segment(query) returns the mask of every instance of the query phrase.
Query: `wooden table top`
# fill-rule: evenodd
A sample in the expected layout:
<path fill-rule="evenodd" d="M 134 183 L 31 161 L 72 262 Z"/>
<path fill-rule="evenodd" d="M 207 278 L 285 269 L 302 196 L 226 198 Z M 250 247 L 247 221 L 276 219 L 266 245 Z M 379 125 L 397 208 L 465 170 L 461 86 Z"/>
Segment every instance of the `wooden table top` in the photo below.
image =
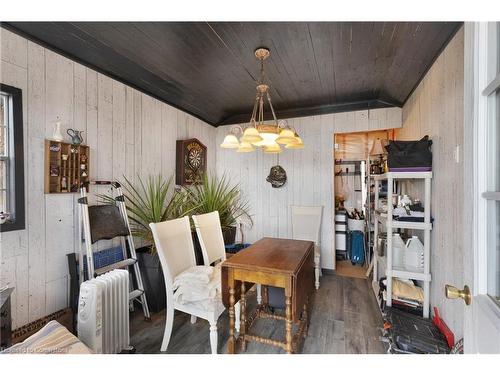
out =
<path fill-rule="evenodd" d="M 312 241 L 272 238 L 264 237 L 247 248 L 240 251 L 224 262 L 222 267 L 246 269 L 276 273 L 296 275 L 302 264 L 306 259 L 310 248 L 314 246 Z"/>

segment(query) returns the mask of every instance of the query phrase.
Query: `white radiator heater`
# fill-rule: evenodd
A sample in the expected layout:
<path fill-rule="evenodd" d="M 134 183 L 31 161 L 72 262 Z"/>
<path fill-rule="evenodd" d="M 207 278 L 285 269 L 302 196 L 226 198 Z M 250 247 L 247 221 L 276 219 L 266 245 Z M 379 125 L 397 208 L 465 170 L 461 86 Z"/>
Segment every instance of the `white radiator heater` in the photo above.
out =
<path fill-rule="evenodd" d="M 78 308 L 78 337 L 85 344 L 95 353 L 102 353 L 106 354 L 115 353 L 130 349 L 129 342 L 129 275 L 128 271 L 120 269 L 116 269 L 112 271 L 82 283 L 80 289 Z"/>

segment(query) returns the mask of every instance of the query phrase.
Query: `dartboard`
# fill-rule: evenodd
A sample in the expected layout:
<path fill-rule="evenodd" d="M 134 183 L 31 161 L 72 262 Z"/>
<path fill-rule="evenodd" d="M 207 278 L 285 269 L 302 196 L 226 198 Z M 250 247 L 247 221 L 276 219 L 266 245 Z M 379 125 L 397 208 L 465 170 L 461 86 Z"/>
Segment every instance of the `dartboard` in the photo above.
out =
<path fill-rule="evenodd" d="M 183 185 L 197 183 L 201 180 L 201 178 L 206 171 L 206 158 L 207 150 L 205 146 L 196 139 L 189 139 L 187 140 L 178 140 L 176 143 L 176 184 Z"/>
<path fill-rule="evenodd" d="M 201 166 L 202 162 L 202 151 L 198 148 L 193 148 L 189 151 L 188 156 L 188 162 L 190 166 L 193 170 L 196 170 Z"/>

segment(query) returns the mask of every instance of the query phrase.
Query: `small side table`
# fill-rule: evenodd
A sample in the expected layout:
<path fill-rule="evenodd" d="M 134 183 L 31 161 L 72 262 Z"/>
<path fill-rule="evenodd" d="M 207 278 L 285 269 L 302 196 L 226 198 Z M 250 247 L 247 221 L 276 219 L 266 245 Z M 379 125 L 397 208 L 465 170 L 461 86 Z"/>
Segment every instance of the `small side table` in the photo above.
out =
<path fill-rule="evenodd" d="M 13 286 L 12 288 L 8 288 L 0 292 L 0 350 L 3 350 L 10 346 L 11 346 L 11 338 L 12 334 L 11 330 L 12 326 L 11 315 L 11 295 L 14 290 Z"/>

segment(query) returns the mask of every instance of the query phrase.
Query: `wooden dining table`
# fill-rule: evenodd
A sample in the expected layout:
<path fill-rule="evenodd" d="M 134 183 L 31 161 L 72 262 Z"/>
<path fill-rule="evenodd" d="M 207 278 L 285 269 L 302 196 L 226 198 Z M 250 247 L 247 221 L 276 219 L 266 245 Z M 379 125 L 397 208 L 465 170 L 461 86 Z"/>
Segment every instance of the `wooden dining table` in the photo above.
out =
<path fill-rule="evenodd" d="M 222 296 L 224 305 L 229 309 L 229 330 L 228 353 L 232 354 L 246 350 L 246 341 L 254 341 L 283 348 L 287 353 L 297 353 L 307 333 L 310 316 L 309 310 L 314 290 L 314 242 L 307 241 L 264 237 L 250 246 L 227 259 L 222 265 Z M 276 340 L 252 334 L 251 328 L 256 319 L 262 318 L 285 320 L 285 341 Z M 274 314 L 269 307 L 268 286 L 283 288 L 285 297 L 285 315 Z M 262 300 L 252 314 L 247 318 L 247 308 L 246 293 L 254 284 L 260 284 L 262 288 Z M 234 306 L 239 300 L 241 315 L 239 336 L 235 338 L 235 310 Z M 298 326 L 296 333 L 292 336 L 292 326 L 295 322 Z"/>

